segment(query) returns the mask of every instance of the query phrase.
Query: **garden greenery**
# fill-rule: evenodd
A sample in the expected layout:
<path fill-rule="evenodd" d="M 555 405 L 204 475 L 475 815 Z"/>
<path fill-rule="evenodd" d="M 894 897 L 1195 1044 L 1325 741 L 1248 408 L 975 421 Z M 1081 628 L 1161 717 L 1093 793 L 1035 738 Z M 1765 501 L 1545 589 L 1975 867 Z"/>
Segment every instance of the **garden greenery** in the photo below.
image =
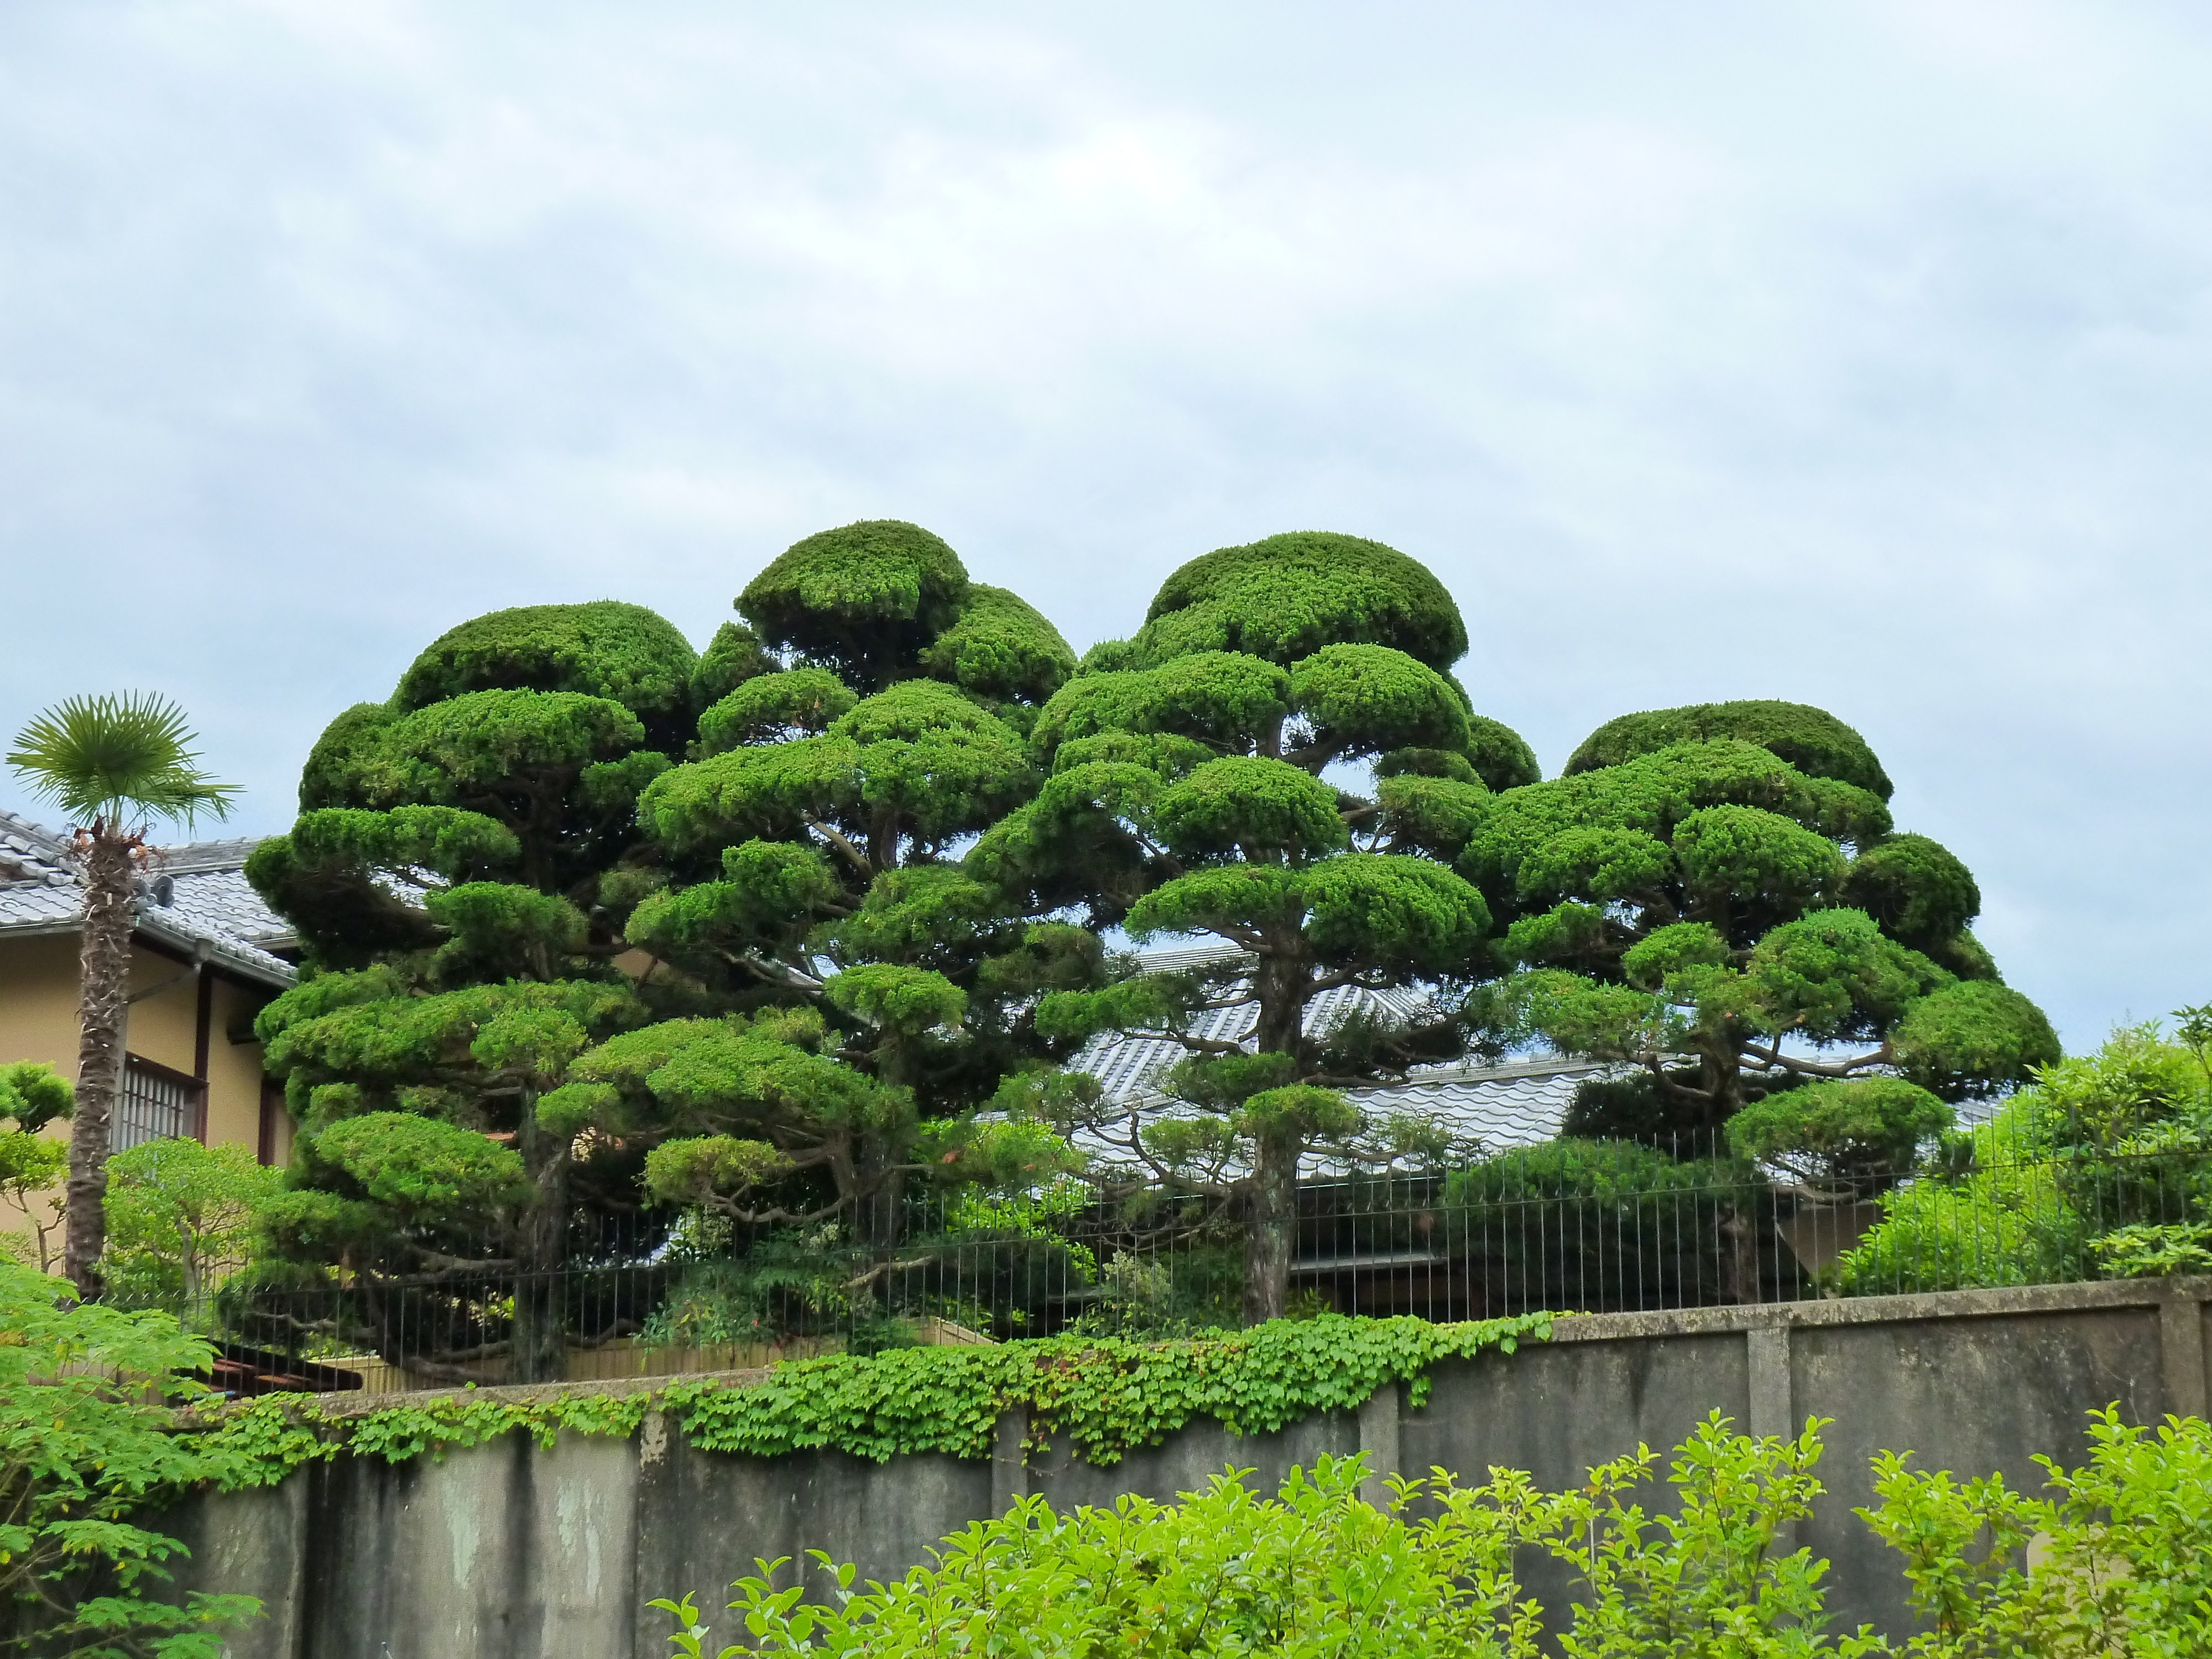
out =
<path fill-rule="evenodd" d="M 1885 1195 L 1883 1220 L 1836 1267 L 1839 1288 L 1846 1294 L 1874 1294 L 2202 1272 L 2212 1267 L 2212 1010 L 2183 1009 L 2170 1037 L 2156 1022 L 2116 1030 L 2099 1052 L 2047 1066 L 1990 1122 L 1948 1143 L 1931 1174 Z"/>
<path fill-rule="evenodd" d="M 671 1642 L 685 1659 L 794 1652 L 878 1656 L 1168 1654 L 1525 1659 L 1548 1650 L 1575 1659 L 1855 1659 L 1902 1653 L 1936 1659 L 2203 1654 L 2212 1642 L 2212 1429 L 2193 1419 L 2146 1431 L 2093 1413 L 2091 1462 L 2069 1473 L 2044 1460 L 2055 1497 L 2040 1500 L 2009 1492 L 1997 1476 L 1960 1483 L 1887 1453 L 1875 1462 L 1877 1504 L 1856 1512 L 1904 1557 L 1904 1573 L 1925 1631 L 1898 1645 L 1869 1630 L 1830 1633 L 1823 1563 L 1785 1534 L 1820 1494 L 1819 1419 L 1797 1437 L 1740 1437 L 1717 1412 L 1678 1447 L 1665 1475 L 1673 1502 L 1645 1507 L 1659 1459 L 1647 1447 L 1595 1468 L 1578 1489 L 1542 1493 L 1523 1473 L 1493 1468 L 1488 1484 L 1468 1489 L 1441 1470 L 1423 1480 L 1393 1480 L 1385 1507 L 1363 1501 L 1364 1457 L 1291 1470 L 1272 1498 L 1255 1496 L 1233 1470 L 1172 1506 L 1133 1496 L 1062 1516 L 1036 1496 L 948 1538 L 933 1561 L 893 1582 L 854 1588 L 854 1569 L 814 1554 L 836 1586 L 833 1601 L 810 1604 L 775 1560 L 735 1583 L 738 1640 L 714 1650 L 693 1596 L 653 1601 L 678 1623 Z M 1571 1601 L 1549 1620 L 1519 1576 L 1532 1557 L 1559 1562 L 1572 1577 Z"/>
<path fill-rule="evenodd" d="M 502 1398 L 467 1391 L 356 1414 L 325 1414 L 315 1401 L 268 1395 L 215 1415 L 200 1437 L 222 1453 L 228 1486 L 271 1486 L 301 1466 L 346 1455 L 403 1462 L 526 1431 L 549 1444 L 560 1431 L 625 1437 L 637 1431 L 648 1411 L 665 1412 L 699 1449 L 765 1456 L 825 1448 L 882 1462 L 901 1455 L 931 1451 L 979 1459 L 990 1455 L 999 1418 L 1012 1408 L 1028 1411 L 1031 1443 L 1060 1437 L 1087 1461 L 1104 1467 L 1200 1418 L 1212 1417 L 1238 1434 L 1272 1432 L 1317 1411 L 1355 1409 L 1382 1386 L 1405 1382 L 1416 1405 L 1426 1397 L 1428 1369 L 1441 1360 L 1549 1339 L 1549 1314 L 1455 1324 L 1331 1316 L 1271 1323 L 1234 1334 L 1154 1344 L 1079 1335 L 988 1346 L 916 1347 L 783 1362 L 755 1383 L 684 1378 L 649 1392 Z"/>
<path fill-rule="evenodd" d="M 192 1376 L 209 1364 L 207 1345 L 183 1334 L 173 1316 L 74 1303 L 69 1281 L 0 1262 L 0 1653 L 67 1654 L 97 1659 L 151 1652 L 160 1659 L 214 1659 L 223 1650 L 219 1632 L 256 1614 L 259 1605 L 252 1596 L 191 1594 L 179 1602 L 161 1599 L 172 1561 L 187 1553 L 178 1540 L 141 1524 L 141 1508 L 166 1493 L 234 1473 L 231 1449 L 217 1437 L 174 1435 L 171 1407 L 204 1391 Z"/>

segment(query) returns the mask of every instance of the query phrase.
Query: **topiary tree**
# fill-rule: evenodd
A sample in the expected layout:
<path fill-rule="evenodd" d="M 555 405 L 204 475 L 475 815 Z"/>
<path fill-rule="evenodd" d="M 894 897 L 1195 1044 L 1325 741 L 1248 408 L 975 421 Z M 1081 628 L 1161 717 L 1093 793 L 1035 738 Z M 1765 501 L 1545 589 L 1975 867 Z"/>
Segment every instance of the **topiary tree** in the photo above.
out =
<path fill-rule="evenodd" d="M 653 1118 L 683 1127 L 653 1152 L 647 1181 L 662 1201 L 719 1207 L 750 1225 L 858 1216 L 885 1243 L 927 1121 L 973 1106 L 1019 1056 L 1041 1052 L 1030 1012 L 1039 986 L 1095 980 L 1103 954 L 1083 930 L 1029 918 L 956 862 L 961 847 L 1033 795 L 1040 777 L 1023 738 L 1037 708 L 1074 670 L 1075 656 L 1048 621 L 1009 592 L 971 583 L 953 550 L 918 526 L 886 520 L 822 532 L 795 544 L 750 584 L 738 600 L 762 659 L 701 714 L 691 757 L 644 790 L 637 815 L 669 878 L 635 902 L 625 938 L 662 973 L 734 1012 L 718 1020 L 670 1021 L 611 1042 L 577 1063 L 582 1086 L 563 1097 L 579 1123 L 630 1137 Z"/>
<path fill-rule="evenodd" d="M 1459 1050 L 1455 1002 L 1424 996 L 1479 972 L 1491 915 L 1480 893 L 1449 865 L 1500 787 L 1534 775 L 1524 744 L 1474 715 L 1443 668 L 1465 648 L 1465 629 L 1448 592 L 1413 559 L 1355 538 L 1302 533 L 1206 555 L 1170 576 L 1134 641 L 1100 653 L 1042 708 L 1031 731 L 1031 750 L 1049 774 L 1036 799 L 988 830 L 964 866 L 1039 915 L 1079 908 L 1095 929 L 1119 924 L 1136 940 L 1207 936 L 1233 949 L 1216 963 L 1176 974 L 1132 975 L 1109 987 L 1050 990 L 1037 1006 L 1040 1032 L 1067 1043 L 1109 1030 L 1177 1042 L 1192 1056 L 1172 1083 L 1185 1111 L 1158 1121 L 1121 1122 L 1123 1108 L 1083 1090 L 1016 1078 L 1005 1103 L 1115 1135 L 1131 1163 L 1162 1181 L 1230 1200 L 1247 1226 L 1247 1317 L 1280 1314 L 1286 1290 L 1292 1196 L 1301 1160 L 1322 1145 L 1352 1150 L 1370 1129 L 1335 1090 Z M 1414 1012 L 1402 1021 L 1351 1020 L 1326 1030 L 1309 1017 L 1317 999 L 1352 986 L 1398 994 Z M 1380 776 L 1371 799 L 1339 787 L 1323 772 L 1364 765 Z M 1200 1028 L 1228 1007 L 1248 1011 L 1243 1030 L 1221 1037 Z"/>
<path fill-rule="evenodd" d="M 1572 1127 L 1580 1133 L 1638 1134 L 1715 1127 L 1762 1103 L 1733 1133 L 1741 1149 L 1832 1177 L 1893 1163 L 1949 1118 L 1942 1104 L 2007 1090 L 2059 1056 L 2051 1027 L 2030 1000 L 2006 987 L 1970 928 L 1980 896 L 1963 863 L 1928 838 L 1893 833 L 1887 775 L 1860 736 L 1821 710 L 1750 702 L 1628 715 L 1593 733 L 1559 779 L 1504 791 L 1469 818 L 1455 866 L 1478 885 L 1504 927 L 1501 980 L 1476 1000 L 1475 1011 L 1501 1043 L 1540 1038 L 1563 1052 L 1640 1066 L 1643 1084 L 1594 1090 Z"/>
<path fill-rule="evenodd" d="M 524 1275 L 514 1304 L 514 1368 L 525 1378 L 554 1374 L 562 1339 L 545 1276 L 564 1260 L 576 1209 L 632 1206 L 640 1155 L 544 1128 L 535 1108 L 586 1044 L 651 1018 L 654 986 L 635 986 L 615 962 L 625 951 L 620 896 L 647 875 L 652 858 L 635 824 L 638 793 L 671 763 L 665 748 L 688 731 L 697 659 L 676 630 L 640 607 L 604 602 L 501 611 L 451 629 L 416 659 L 388 704 L 356 707 L 332 723 L 307 762 L 299 821 L 248 861 L 248 878 L 296 926 L 308 957 L 301 983 L 264 1010 L 256 1027 L 303 1133 L 288 1206 L 271 1225 L 283 1252 L 296 1261 L 337 1265 L 371 1283 L 390 1276 L 422 1285 L 501 1271 Z M 514 1203 L 489 1206 L 474 1186 L 413 1193 L 360 1172 L 399 1169 L 420 1137 L 416 1119 L 507 1142 L 522 1175 Z M 452 1213 L 434 1224 L 422 1208 L 443 1200 Z"/>

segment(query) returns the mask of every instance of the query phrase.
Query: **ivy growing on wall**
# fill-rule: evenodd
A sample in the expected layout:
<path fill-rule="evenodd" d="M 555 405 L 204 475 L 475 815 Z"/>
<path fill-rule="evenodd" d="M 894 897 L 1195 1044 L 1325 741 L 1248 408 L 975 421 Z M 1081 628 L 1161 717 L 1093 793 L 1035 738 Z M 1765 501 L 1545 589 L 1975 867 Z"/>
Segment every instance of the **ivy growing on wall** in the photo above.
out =
<path fill-rule="evenodd" d="M 752 1384 L 680 1378 L 650 1392 L 518 1399 L 466 1391 L 350 1415 L 325 1414 L 316 1401 L 272 1395 L 225 1409 L 202 1427 L 232 1489 L 271 1486 L 305 1464 L 348 1455 L 402 1462 L 526 1431 L 549 1447 L 559 1431 L 628 1437 L 659 1410 L 700 1449 L 762 1456 L 825 1448 L 881 1462 L 900 1455 L 935 1451 L 976 1460 L 990 1455 L 999 1418 L 1012 1408 L 1028 1411 L 1030 1447 L 1060 1437 L 1088 1462 L 1105 1467 L 1205 1416 L 1240 1434 L 1269 1433 L 1317 1412 L 1354 1409 L 1381 1388 L 1405 1382 L 1414 1407 L 1426 1402 L 1429 1369 L 1439 1361 L 1549 1338 L 1552 1315 L 1447 1324 L 1334 1316 L 1270 1322 L 1234 1334 L 1153 1344 L 1074 1336 L 992 1346 L 921 1347 L 786 1362 Z"/>

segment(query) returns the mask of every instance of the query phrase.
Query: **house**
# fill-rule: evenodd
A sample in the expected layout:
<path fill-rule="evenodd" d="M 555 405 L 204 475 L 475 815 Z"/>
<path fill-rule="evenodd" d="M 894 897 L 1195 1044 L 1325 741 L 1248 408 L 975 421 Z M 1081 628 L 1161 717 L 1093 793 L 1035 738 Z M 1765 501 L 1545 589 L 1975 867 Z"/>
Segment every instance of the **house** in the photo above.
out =
<path fill-rule="evenodd" d="M 169 1135 L 247 1146 L 265 1164 L 283 1164 L 290 1155 L 292 1126 L 278 1091 L 266 1078 L 251 1024 L 259 1008 L 295 981 L 295 942 L 286 922 L 269 909 L 243 877 L 243 865 L 257 842 L 246 837 L 153 850 L 139 878 L 125 1036 L 126 1073 L 112 1122 L 112 1145 L 117 1150 Z M 77 1068 L 81 896 L 70 841 L 12 813 L 0 811 L 0 1062 L 40 1060 L 73 1079 Z"/>

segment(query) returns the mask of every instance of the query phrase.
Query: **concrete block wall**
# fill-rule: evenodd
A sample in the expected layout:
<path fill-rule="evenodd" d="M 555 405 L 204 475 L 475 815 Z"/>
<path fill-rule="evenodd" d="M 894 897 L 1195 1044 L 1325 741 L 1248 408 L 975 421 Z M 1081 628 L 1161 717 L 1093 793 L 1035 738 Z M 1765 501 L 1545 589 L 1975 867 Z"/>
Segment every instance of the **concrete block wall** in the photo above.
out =
<path fill-rule="evenodd" d="M 1268 1487 L 1292 1464 L 1365 1450 L 1376 1476 L 1444 1468 L 1473 1484 L 1493 1465 L 1524 1468 L 1553 1489 L 1643 1442 L 1663 1452 L 1716 1407 L 1755 1433 L 1795 1433 L 1808 1415 L 1832 1419 L 1821 1472 L 1830 1492 L 1798 1538 L 1832 1563 L 1830 1604 L 1842 1626 L 1907 1627 L 1896 1562 L 1850 1512 L 1869 1500 L 1868 1460 L 1880 1449 L 1913 1449 L 1923 1465 L 2039 1485 L 2035 1453 L 2079 1462 L 2087 1412 L 2115 1401 L 2133 1421 L 2207 1413 L 2208 1279 L 2021 1289 L 1565 1319 L 1550 1343 L 1440 1367 L 1427 1406 L 1413 1412 L 1394 1387 L 1354 1413 L 1317 1415 L 1273 1436 L 1240 1438 L 1203 1421 L 1110 1468 L 1091 1468 L 1057 1445 L 1022 1458 L 1026 1425 L 1010 1415 L 988 1462 L 916 1456 L 879 1466 L 830 1451 L 760 1460 L 695 1450 L 657 1413 L 633 1441 L 568 1436 L 545 1451 L 525 1437 L 397 1467 L 361 1459 L 304 1471 L 273 1491 L 198 1498 L 172 1520 L 194 1551 L 190 1583 L 262 1595 L 270 1615 L 232 1644 L 238 1659 L 595 1659 L 665 1655 L 668 1622 L 646 1602 L 691 1590 L 714 1626 L 725 1584 L 760 1559 L 821 1550 L 881 1578 L 925 1559 L 934 1540 L 1032 1491 L 1066 1508 L 1134 1492 L 1167 1500 L 1233 1463 Z M 1566 1588 L 1547 1567 L 1530 1564 L 1531 1590 L 1555 1602 Z"/>

